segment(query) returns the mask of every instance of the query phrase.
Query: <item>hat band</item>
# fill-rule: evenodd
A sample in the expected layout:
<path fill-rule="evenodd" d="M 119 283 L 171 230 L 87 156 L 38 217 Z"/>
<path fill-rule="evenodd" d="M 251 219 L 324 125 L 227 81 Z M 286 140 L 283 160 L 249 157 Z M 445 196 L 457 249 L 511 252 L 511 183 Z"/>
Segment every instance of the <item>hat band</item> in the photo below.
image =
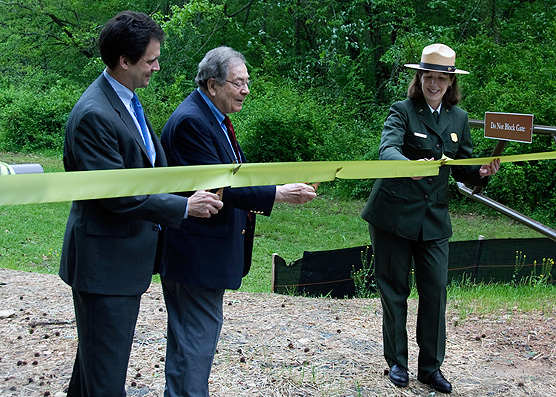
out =
<path fill-rule="evenodd" d="M 448 66 L 435 64 L 431 64 L 422 62 L 420 62 L 420 67 L 425 69 L 429 69 L 436 70 L 444 72 L 455 72 L 457 67 L 453 66 Z"/>

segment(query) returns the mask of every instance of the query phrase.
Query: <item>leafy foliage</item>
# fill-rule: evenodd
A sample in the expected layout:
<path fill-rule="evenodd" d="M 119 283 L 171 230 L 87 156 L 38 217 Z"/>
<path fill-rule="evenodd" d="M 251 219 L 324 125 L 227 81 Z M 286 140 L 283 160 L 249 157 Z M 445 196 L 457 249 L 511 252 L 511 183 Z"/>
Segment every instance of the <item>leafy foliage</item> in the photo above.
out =
<path fill-rule="evenodd" d="M 61 82 L 49 89 L 37 92 L 33 89 L 20 87 L 18 88 L 12 87 L 1 91 L 0 110 L 2 114 L 0 121 L 0 130 L 4 132 L 1 147 L 6 150 L 16 151 L 23 150 L 28 151 L 44 149 L 62 149 L 64 130 L 68 115 L 81 93 L 78 86 L 69 82 L 61 83 Z"/>
<path fill-rule="evenodd" d="M 474 118 L 482 118 L 485 111 L 533 113 L 537 124 L 556 125 L 556 83 L 552 76 L 556 55 L 556 4 L 551 0 L 490 0 L 467 2 L 456 0 L 348 0 L 324 2 L 316 0 L 200 0 L 182 1 L 160 0 L 109 0 L 101 2 L 85 2 L 77 0 L 19 0 L 0 4 L 0 146 L 13 150 L 60 147 L 65 118 L 79 95 L 102 70 L 95 42 L 102 25 L 119 10 L 128 9 L 145 12 L 157 19 L 167 34 L 161 57 L 162 69 L 140 94 L 155 130 L 160 131 L 169 115 L 193 88 L 197 65 L 208 49 L 227 44 L 244 54 L 255 83 L 243 111 L 233 116 L 242 145 L 251 161 L 348 160 L 375 159 L 386 110 L 393 101 L 403 99 L 412 74 L 402 65 L 418 61 L 423 47 L 433 42 L 445 42 L 457 52 L 457 66 L 472 73 L 459 79 L 464 96 L 461 105 Z M 556 192 L 553 161 L 506 165 L 488 186 L 488 194 L 508 205 L 545 217 L 553 216 Z M 347 181 L 329 186 L 329 193 L 360 197 L 368 193 L 370 181 Z M 536 136 L 532 145 L 509 144 L 504 153 L 518 153 L 550 150 L 554 140 Z M 475 131 L 475 155 L 488 156 L 494 143 Z"/>
<path fill-rule="evenodd" d="M 330 106 L 322 106 L 315 99 L 305 95 L 300 95 L 295 88 L 287 85 L 277 86 L 270 83 L 263 83 L 264 91 L 255 98 L 248 102 L 245 110 L 237 115 L 241 117 L 237 130 L 246 132 L 240 137 L 242 147 L 249 156 L 250 161 L 257 162 L 290 161 L 312 161 L 338 159 L 340 142 L 333 138 L 338 129 L 337 121 Z"/>

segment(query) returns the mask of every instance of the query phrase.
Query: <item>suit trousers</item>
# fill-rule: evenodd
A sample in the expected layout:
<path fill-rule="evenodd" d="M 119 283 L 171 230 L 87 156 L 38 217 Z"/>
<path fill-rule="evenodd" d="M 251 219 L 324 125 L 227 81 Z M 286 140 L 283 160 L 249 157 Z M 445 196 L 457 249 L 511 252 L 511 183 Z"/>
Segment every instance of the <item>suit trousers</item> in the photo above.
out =
<path fill-rule="evenodd" d="M 384 356 L 390 367 L 396 364 L 408 369 L 408 345 L 406 324 L 407 318 L 407 300 L 411 289 L 409 281 L 410 272 L 413 265 L 419 299 L 416 330 L 416 339 L 419 347 L 418 368 L 418 376 L 425 379 L 440 367 L 444 360 L 446 341 L 445 315 L 448 260 L 448 238 L 426 241 L 420 238 L 415 241 L 398 236 L 376 228 L 370 224 L 369 228 L 374 255 L 375 276 L 381 299 L 383 311 L 383 330 Z"/>
<path fill-rule="evenodd" d="M 128 365 L 133 339 L 135 327 L 139 311 L 141 295 L 125 296 L 110 296 L 86 293 L 72 289 L 78 335 L 78 347 L 72 375 L 68 390 L 67 397 L 121 397 L 126 395 L 125 386 Z"/>
<path fill-rule="evenodd" d="M 164 393 L 164 397 L 209 397 L 208 381 L 223 322 L 223 309 L 222 309 L 224 289 L 214 289 L 190 287 L 162 277 L 162 284 L 165 302 L 168 314 L 167 345 L 165 367 L 166 384 Z"/>

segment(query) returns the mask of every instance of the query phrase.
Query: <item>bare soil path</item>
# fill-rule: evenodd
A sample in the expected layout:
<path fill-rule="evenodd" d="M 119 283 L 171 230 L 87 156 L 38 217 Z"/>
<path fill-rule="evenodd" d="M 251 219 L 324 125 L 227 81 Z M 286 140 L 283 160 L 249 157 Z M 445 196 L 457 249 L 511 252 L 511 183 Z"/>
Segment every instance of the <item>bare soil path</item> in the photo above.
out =
<path fill-rule="evenodd" d="M 382 357 L 381 314 L 380 302 L 375 299 L 335 300 L 237 292 L 227 292 L 225 296 L 225 321 L 210 381 L 211 395 L 217 396 L 432 396 L 435 392 L 416 380 L 417 345 L 410 340 L 410 386 L 403 389 L 393 386 L 385 375 L 386 365 Z M 454 387 L 453 396 L 556 396 L 556 313 L 523 313 L 518 311 L 495 313 L 480 317 L 470 314 L 464 319 L 459 319 L 457 303 L 450 302 L 448 312 L 448 353 L 442 370 Z M 0 269 L 0 396 L 62 396 L 70 377 L 77 342 L 70 289 L 57 276 Z M 127 388 L 129 396 L 163 396 L 166 314 L 160 284 L 153 284 L 144 296 L 128 372 Z M 410 301 L 409 334 L 413 338 L 417 302 Z"/>

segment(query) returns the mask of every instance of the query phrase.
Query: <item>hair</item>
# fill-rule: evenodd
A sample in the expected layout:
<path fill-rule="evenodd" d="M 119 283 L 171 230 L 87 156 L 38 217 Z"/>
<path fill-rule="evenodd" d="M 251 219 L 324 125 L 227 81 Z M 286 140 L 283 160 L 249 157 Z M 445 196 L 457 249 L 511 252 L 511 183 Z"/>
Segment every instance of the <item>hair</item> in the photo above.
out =
<path fill-rule="evenodd" d="M 448 73 L 443 73 L 449 76 L 452 80 L 451 87 L 448 88 L 442 99 L 443 103 L 450 106 L 455 106 L 460 102 L 461 98 L 461 92 L 457 82 L 457 78 L 456 74 Z M 418 70 L 411 82 L 408 89 L 407 97 L 414 102 L 424 99 L 424 97 L 421 85 L 421 79 L 422 75 L 428 72 L 424 70 Z"/>
<path fill-rule="evenodd" d="M 204 57 L 198 66 L 198 72 L 195 81 L 198 86 L 206 90 L 207 86 L 208 80 L 212 78 L 220 85 L 224 84 L 227 78 L 230 67 L 240 64 L 246 64 L 245 56 L 229 47 L 222 46 L 210 50 Z"/>
<path fill-rule="evenodd" d="M 99 36 L 98 40 L 98 44 L 102 60 L 108 68 L 112 69 L 116 67 L 121 56 L 125 57 L 133 64 L 137 63 L 143 55 L 151 41 L 155 40 L 162 43 L 165 37 L 163 31 L 160 27 L 154 20 L 144 13 L 129 11 L 122 11 L 106 23 Z"/>

